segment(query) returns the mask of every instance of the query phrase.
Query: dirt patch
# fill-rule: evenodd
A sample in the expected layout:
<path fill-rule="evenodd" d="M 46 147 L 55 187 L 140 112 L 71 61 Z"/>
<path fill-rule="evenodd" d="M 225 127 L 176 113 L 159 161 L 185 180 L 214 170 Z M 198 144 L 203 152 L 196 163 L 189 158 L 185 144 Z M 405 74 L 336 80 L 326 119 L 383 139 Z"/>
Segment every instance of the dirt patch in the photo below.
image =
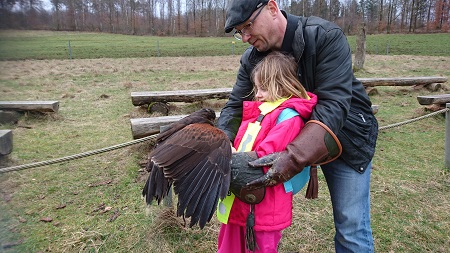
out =
<path fill-rule="evenodd" d="M 226 56 L 216 57 L 212 56 L 210 57 L 167 57 L 110 59 L 106 58 L 98 59 L 57 60 L 37 60 L 15 61 L 0 61 L 0 71 L 1 75 L 0 80 L 28 80 L 47 76 L 72 77 L 84 76 L 89 73 L 98 75 L 116 73 L 127 73 L 156 72 L 166 70 L 175 70 L 181 72 L 212 71 L 235 71 L 239 63 L 240 56 Z M 8 91 L 8 89 L 2 88 L 2 91 Z"/>
<path fill-rule="evenodd" d="M 85 75 L 89 73 L 98 75 L 116 73 L 126 73 L 157 72 L 166 70 L 182 72 L 214 71 L 231 72 L 234 78 L 239 64 L 240 56 L 224 56 L 216 57 L 213 56 L 209 57 L 177 57 L 145 58 L 105 59 L 56 60 L 0 61 L 0 80 L 27 80 L 22 84 L 27 85 L 27 81 L 37 78 L 48 76 L 59 76 L 62 80 L 65 77 L 75 77 Z M 410 71 L 417 72 L 422 69 L 432 69 L 445 75 L 450 70 L 450 57 L 425 56 L 389 55 L 367 55 L 364 67 L 364 71 L 367 73 L 380 76 L 398 76 L 399 71 L 403 72 Z M 6 92 L 11 90 L 5 87 L 0 90 Z M 213 75 L 210 80 L 214 80 Z"/>

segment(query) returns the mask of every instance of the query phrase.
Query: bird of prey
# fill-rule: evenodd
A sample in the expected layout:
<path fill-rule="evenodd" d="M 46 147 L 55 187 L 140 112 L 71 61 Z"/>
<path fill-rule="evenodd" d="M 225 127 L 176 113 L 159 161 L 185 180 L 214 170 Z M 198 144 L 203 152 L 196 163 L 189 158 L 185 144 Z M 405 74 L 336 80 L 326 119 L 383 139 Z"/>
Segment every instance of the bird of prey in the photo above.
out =
<path fill-rule="evenodd" d="M 149 154 L 149 160 L 146 167 L 150 174 L 142 192 L 147 204 L 151 204 L 154 198 L 158 203 L 167 195 L 171 185 L 173 184 L 174 193 L 178 195 L 177 216 L 190 217 L 190 227 L 198 223 L 200 228 L 204 227 L 211 219 L 216 209 L 218 200 L 226 197 L 230 185 L 231 161 L 232 153 L 230 141 L 224 132 L 214 126 L 215 114 L 213 110 L 204 108 L 193 113 L 172 124 L 165 130 L 158 135 L 155 147 Z"/>

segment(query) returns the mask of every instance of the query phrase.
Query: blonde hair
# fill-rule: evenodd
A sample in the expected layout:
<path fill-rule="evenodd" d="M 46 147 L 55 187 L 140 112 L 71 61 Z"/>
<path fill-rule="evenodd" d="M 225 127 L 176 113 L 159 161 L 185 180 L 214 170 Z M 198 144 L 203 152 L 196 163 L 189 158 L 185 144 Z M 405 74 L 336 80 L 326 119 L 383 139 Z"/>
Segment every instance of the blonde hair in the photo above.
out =
<path fill-rule="evenodd" d="M 305 89 L 297 78 L 297 68 L 298 66 L 293 56 L 284 54 L 280 52 L 275 51 L 270 53 L 260 62 L 256 65 L 252 72 L 251 77 L 254 84 L 256 79 L 259 81 L 261 89 L 269 93 L 268 101 L 274 101 L 291 96 L 302 98 L 308 98 L 308 96 Z M 257 90 L 256 86 L 254 86 L 254 94 L 256 94 Z"/>

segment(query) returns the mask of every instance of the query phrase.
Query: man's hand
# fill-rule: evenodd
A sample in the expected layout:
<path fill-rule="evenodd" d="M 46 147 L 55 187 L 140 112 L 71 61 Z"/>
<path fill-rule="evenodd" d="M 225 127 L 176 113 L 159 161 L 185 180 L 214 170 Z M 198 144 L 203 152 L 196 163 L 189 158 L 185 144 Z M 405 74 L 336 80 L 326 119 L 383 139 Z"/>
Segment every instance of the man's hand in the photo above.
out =
<path fill-rule="evenodd" d="M 271 167 L 264 176 L 252 181 L 247 184 L 246 188 L 250 190 L 256 189 L 267 186 L 273 186 L 286 181 L 295 176 L 296 174 L 302 172 L 303 168 L 299 170 L 295 169 L 291 170 L 283 170 L 283 168 L 292 167 L 297 168 L 291 159 L 288 158 L 289 155 L 287 151 L 278 152 L 267 155 L 249 163 L 250 166 L 256 168 L 268 166 L 272 166 Z"/>

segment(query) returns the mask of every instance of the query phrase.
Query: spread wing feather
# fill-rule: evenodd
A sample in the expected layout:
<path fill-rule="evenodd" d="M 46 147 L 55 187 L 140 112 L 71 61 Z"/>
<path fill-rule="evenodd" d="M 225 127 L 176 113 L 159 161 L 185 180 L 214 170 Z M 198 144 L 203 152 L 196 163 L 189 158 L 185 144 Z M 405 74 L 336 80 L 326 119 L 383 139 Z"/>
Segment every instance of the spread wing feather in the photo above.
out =
<path fill-rule="evenodd" d="M 217 202 L 217 199 L 216 199 L 219 186 L 218 182 L 207 186 L 207 190 L 202 194 L 204 195 L 200 198 L 200 202 L 197 205 L 196 211 L 192 214 L 191 222 L 192 224 L 192 220 L 196 220 L 195 221 L 199 220 L 199 227 L 203 227 L 209 219 L 208 220 L 209 216 L 212 210 L 210 209 L 213 208 Z M 219 178 L 217 173 L 216 175 L 214 175 L 215 180 Z M 212 200 L 216 200 L 216 201 L 212 201 Z"/>
<path fill-rule="evenodd" d="M 203 207 L 204 209 L 203 203 L 206 201 L 217 201 L 214 199 L 210 199 L 211 196 L 215 196 L 210 192 L 211 188 L 216 184 L 214 184 L 215 178 L 215 173 L 210 173 L 207 178 L 211 183 L 201 185 L 201 187 L 196 191 L 192 197 L 190 202 L 189 202 L 185 212 L 185 216 L 187 217 L 191 217 L 191 226 L 194 224 L 198 222 L 199 217 L 203 212 Z M 201 228 L 202 228 L 202 224 L 199 224 Z M 208 215 L 210 210 L 208 210 L 207 209 Z"/>
<path fill-rule="evenodd" d="M 144 187 L 142 194 L 145 198 L 147 203 L 151 203 L 154 197 L 157 201 L 159 205 L 161 201 L 168 193 L 169 188 L 170 190 L 171 183 L 168 179 L 164 177 L 163 171 L 161 170 L 157 164 L 151 163 L 150 167 L 151 169 L 151 173 Z"/>
<path fill-rule="evenodd" d="M 212 217 L 215 211 L 219 198 L 223 199 L 227 194 L 231 178 L 230 173 L 231 150 L 229 139 L 222 131 L 214 127 L 211 121 L 216 116 L 213 110 L 203 109 L 175 123 L 167 130 L 161 133 L 158 139 L 157 144 L 149 156 L 150 158 L 149 165 L 151 172 L 142 192 L 148 204 L 155 198 L 159 203 L 166 195 L 172 183 L 174 187 L 174 192 L 178 195 L 177 216 L 191 217 L 190 226 L 198 224 L 202 229 Z"/>
<path fill-rule="evenodd" d="M 186 211 L 185 209 L 190 205 L 200 200 L 200 194 L 203 188 L 207 185 L 207 181 L 210 177 L 213 172 L 212 170 L 207 170 L 203 173 L 197 173 L 194 171 L 189 175 L 192 177 L 188 177 L 179 184 L 175 183 L 177 186 L 174 185 L 174 192 L 178 192 L 180 205 L 178 211 L 178 215 L 180 215 Z M 189 214 L 186 215 L 189 217 Z"/>

